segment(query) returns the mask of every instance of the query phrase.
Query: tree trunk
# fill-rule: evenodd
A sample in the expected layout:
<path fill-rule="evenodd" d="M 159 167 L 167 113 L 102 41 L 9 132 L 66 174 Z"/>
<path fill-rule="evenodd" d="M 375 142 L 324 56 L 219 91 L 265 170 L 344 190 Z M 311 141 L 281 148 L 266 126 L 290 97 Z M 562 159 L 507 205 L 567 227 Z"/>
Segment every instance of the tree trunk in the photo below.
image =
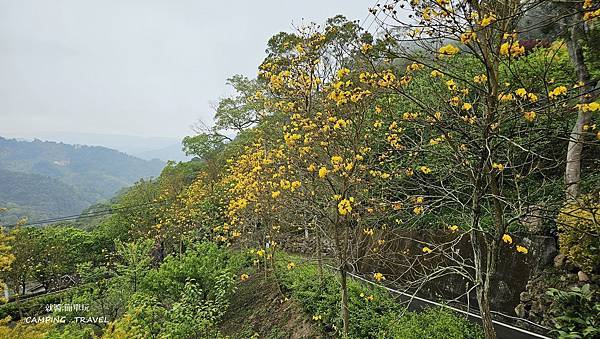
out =
<path fill-rule="evenodd" d="M 347 276 L 347 254 L 345 245 L 348 243 L 346 241 L 342 246 L 340 237 L 341 237 L 339 230 L 340 226 L 339 224 L 334 225 L 335 229 L 335 243 L 339 264 L 341 296 L 341 312 L 343 323 L 343 327 L 342 338 L 348 338 L 349 316 L 348 311 Z"/>
<path fill-rule="evenodd" d="M 489 299 L 489 288 L 487 284 L 486 285 L 477 287 L 476 290 L 479 308 L 481 314 L 482 324 L 484 330 L 484 334 L 486 339 L 495 339 L 496 335 L 492 320 Z"/>
<path fill-rule="evenodd" d="M 473 254 L 475 274 L 476 294 L 485 336 L 486 339 L 496 339 L 496 334 L 493 325 L 489 301 L 489 292 L 490 278 L 489 274 L 490 268 L 489 255 L 486 255 L 487 260 L 485 272 L 483 267 L 484 255 L 482 252 L 483 249 L 490 251 L 490 248 L 486 245 L 484 249 L 481 242 L 482 237 L 485 237 L 485 233 L 481 232 L 480 222 L 481 212 L 480 191 L 482 176 L 475 177 L 474 183 L 476 188 L 473 193 L 472 210 L 473 210 L 472 221 L 470 236 Z M 484 168 L 483 162 L 480 168 Z"/>
<path fill-rule="evenodd" d="M 471 231 L 471 237 L 470 235 L 474 257 L 476 285 L 476 292 L 479 309 L 481 314 L 482 324 L 485 336 L 486 339 L 496 339 L 496 334 L 493 325 L 489 300 L 489 288 L 490 282 L 489 271 L 487 275 L 483 268 L 483 255 L 481 249 L 480 239 L 475 229 Z"/>
<path fill-rule="evenodd" d="M 315 229 L 316 233 L 317 241 L 317 260 L 318 266 L 319 282 L 322 287 L 323 281 L 323 263 L 322 254 L 321 235 L 319 231 L 320 230 Z"/>
<path fill-rule="evenodd" d="M 340 268 L 341 288 L 341 308 L 343 323 L 343 338 L 348 338 L 349 329 L 349 319 L 348 302 L 347 279 L 347 274 L 345 264 L 342 264 Z"/>
<path fill-rule="evenodd" d="M 567 199 L 575 199 L 580 193 L 581 169 L 582 152 L 584 141 L 584 126 L 590 122 L 591 118 L 591 112 L 583 112 L 581 109 L 578 114 L 577 120 L 570 134 L 568 147 L 567 151 L 565 176 L 566 194 Z M 578 81 L 583 84 L 579 89 L 579 104 L 585 104 L 592 102 L 596 98 L 596 94 L 592 94 L 593 87 L 588 69 L 586 65 L 582 47 L 579 41 L 580 34 L 584 34 L 581 14 L 577 14 L 574 19 L 577 22 L 570 28 L 570 34 L 567 40 L 567 46 L 570 58 L 576 72 Z"/>

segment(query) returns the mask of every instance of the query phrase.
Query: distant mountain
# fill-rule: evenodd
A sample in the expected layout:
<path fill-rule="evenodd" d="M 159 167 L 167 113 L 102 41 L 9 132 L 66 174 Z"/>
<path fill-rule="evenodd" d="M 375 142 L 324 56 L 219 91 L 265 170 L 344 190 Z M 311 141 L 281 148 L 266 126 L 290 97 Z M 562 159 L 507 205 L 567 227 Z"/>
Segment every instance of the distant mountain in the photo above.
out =
<path fill-rule="evenodd" d="M 20 173 L 0 169 L 0 207 L 7 208 L 8 211 L 0 215 L 0 219 L 3 223 L 10 224 L 14 223 L 23 216 L 27 216 L 29 220 L 41 220 L 55 217 L 78 214 L 85 208 L 93 202 L 87 199 L 74 188 L 59 181 L 59 180 L 44 176 L 34 174 Z"/>
<path fill-rule="evenodd" d="M 131 154 L 143 159 L 158 159 L 162 160 L 187 161 L 191 160 L 191 157 L 186 156 L 182 151 L 182 147 L 181 143 L 175 144 L 160 148 L 141 152 Z"/>
<path fill-rule="evenodd" d="M 0 137 L 0 171 L 0 179 L 2 192 L 0 206 L 12 203 L 30 214 L 47 215 L 63 214 L 69 211 L 79 211 L 95 202 L 112 197 L 121 188 L 131 185 L 139 179 L 158 176 L 165 164 L 159 160 L 143 160 L 106 147 L 74 145 L 36 140 L 32 141 L 20 141 Z M 43 194 L 31 188 L 37 181 Z M 60 208 L 53 206 L 49 199 L 54 199 L 56 204 L 62 204 Z M 72 197 L 76 197 L 80 204 L 70 202 Z"/>
<path fill-rule="evenodd" d="M 37 132 L 32 135 L 8 135 L 11 137 L 17 137 L 23 140 L 32 140 L 35 138 L 48 141 L 63 142 L 69 144 L 75 144 L 95 146 L 101 146 L 113 149 L 147 160 L 158 159 L 164 161 L 172 160 L 177 161 L 188 161 L 192 157 L 187 157 L 182 150 L 181 140 L 177 138 L 161 137 L 144 137 L 125 135 L 99 134 L 93 133 L 65 132 L 58 133 L 54 132 Z"/>

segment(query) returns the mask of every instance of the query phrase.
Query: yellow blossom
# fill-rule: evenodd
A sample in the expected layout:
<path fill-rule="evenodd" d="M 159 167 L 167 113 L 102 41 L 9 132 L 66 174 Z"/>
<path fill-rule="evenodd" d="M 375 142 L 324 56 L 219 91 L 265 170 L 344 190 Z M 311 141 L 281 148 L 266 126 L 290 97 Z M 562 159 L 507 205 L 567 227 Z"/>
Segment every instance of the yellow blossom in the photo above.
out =
<path fill-rule="evenodd" d="M 536 94 L 532 93 L 527 93 L 527 97 L 530 102 L 537 102 L 538 100 L 538 98 Z"/>
<path fill-rule="evenodd" d="M 287 180 L 281 180 L 280 183 L 280 187 L 285 190 L 290 188 L 291 187 L 291 183 Z"/>
<path fill-rule="evenodd" d="M 513 241 L 511 236 L 508 234 L 504 234 L 502 237 L 502 241 L 503 241 L 508 244 L 512 244 Z"/>
<path fill-rule="evenodd" d="M 454 91 L 452 90 L 456 90 L 456 86 L 457 87 L 454 81 L 454 80 L 451 79 L 446 81 L 446 84 L 449 90 Z"/>
<path fill-rule="evenodd" d="M 458 106 L 461 100 L 459 97 L 455 96 L 451 98 L 449 104 L 450 102 L 450 105 L 454 106 Z"/>
<path fill-rule="evenodd" d="M 486 27 L 495 22 L 497 19 L 496 15 L 492 13 L 490 13 L 486 15 L 479 23 L 481 27 Z"/>
<path fill-rule="evenodd" d="M 526 247 L 519 245 L 517 245 L 516 248 L 517 252 L 521 253 L 526 254 L 528 253 L 528 249 Z"/>
<path fill-rule="evenodd" d="M 275 191 L 271 193 L 271 197 L 274 198 L 276 198 L 280 196 L 281 192 L 279 191 Z"/>
<path fill-rule="evenodd" d="M 455 232 L 460 228 L 456 225 L 452 225 L 448 227 L 449 230 L 453 232 Z"/>
<path fill-rule="evenodd" d="M 468 31 L 461 34 L 460 39 L 463 44 L 466 44 L 473 40 L 476 40 L 477 38 L 477 34 L 474 32 Z"/>
<path fill-rule="evenodd" d="M 320 178 L 322 178 L 326 177 L 329 172 L 329 170 L 325 167 L 321 167 L 319 170 L 318 174 Z"/>
<path fill-rule="evenodd" d="M 600 108 L 600 103 L 596 102 L 590 102 L 592 103 L 583 104 L 579 104 L 574 107 L 578 108 L 580 111 L 585 112 L 594 112 L 599 110 Z"/>
<path fill-rule="evenodd" d="M 294 262 L 291 262 L 287 264 L 287 269 L 290 270 L 294 268 L 296 267 L 294 266 L 296 266 Z"/>
<path fill-rule="evenodd" d="M 567 93 L 567 88 L 564 86 L 559 86 L 548 93 L 550 99 L 554 99 L 558 97 Z"/>
<path fill-rule="evenodd" d="M 365 228 L 364 230 L 363 228 L 363 233 L 368 236 L 372 236 L 374 234 L 374 230 L 371 228 Z"/>
<path fill-rule="evenodd" d="M 451 44 L 448 44 L 448 45 L 441 47 L 438 51 L 440 55 L 444 55 L 451 56 L 456 54 L 459 53 L 460 49 Z"/>
<path fill-rule="evenodd" d="M 343 160 L 344 159 L 340 156 L 335 155 L 331 157 L 331 163 L 334 165 L 338 165 L 342 163 Z"/>
<path fill-rule="evenodd" d="M 535 120 L 536 116 L 536 113 L 533 111 L 528 111 L 523 114 L 524 119 L 530 122 L 534 122 L 532 121 Z"/>
<path fill-rule="evenodd" d="M 492 168 L 497 169 L 499 171 L 503 171 L 505 167 L 504 166 L 503 164 L 497 163 L 493 163 L 492 166 Z"/>
<path fill-rule="evenodd" d="M 474 82 L 479 84 L 483 83 L 487 81 L 487 76 L 484 74 L 480 74 L 482 75 L 478 75 L 474 76 L 473 80 Z"/>
<path fill-rule="evenodd" d="M 498 99 L 503 102 L 513 101 L 514 99 L 514 95 L 513 97 L 512 93 L 501 93 L 498 95 Z"/>
<path fill-rule="evenodd" d="M 244 273 L 245 274 L 241 274 L 240 277 L 240 281 L 242 281 L 243 282 L 248 280 L 249 279 L 249 275 Z"/>
<path fill-rule="evenodd" d="M 430 73 L 432 78 L 433 76 L 434 78 L 439 77 L 443 77 L 444 75 L 444 74 L 436 70 L 434 70 Z"/>
<path fill-rule="evenodd" d="M 422 173 L 426 174 L 430 174 L 432 172 L 431 169 L 426 166 L 421 166 L 420 169 Z"/>
<path fill-rule="evenodd" d="M 350 73 L 350 70 L 347 68 L 342 68 L 337 71 L 337 74 L 338 78 L 341 78 Z"/>
<path fill-rule="evenodd" d="M 422 251 L 427 254 L 433 253 L 432 252 L 432 251 L 429 247 L 425 246 L 427 247 L 423 247 Z"/>
<path fill-rule="evenodd" d="M 385 280 L 385 276 L 381 273 L 379 272 L 377 272 L 373 274 L 373 277 L 376 281 L 381 282 L 383 280 Z"/>
<path fill-rule="evenodd" d="M 343 216 L 348 214 L 348 213 L 352 212 L 352 208 L 351 203 L 353 200 L 353 198 L 349 198 L 351 199 L 345 199 L 341 200 L 338 204 L 338 210 L 339 214 Z"/>

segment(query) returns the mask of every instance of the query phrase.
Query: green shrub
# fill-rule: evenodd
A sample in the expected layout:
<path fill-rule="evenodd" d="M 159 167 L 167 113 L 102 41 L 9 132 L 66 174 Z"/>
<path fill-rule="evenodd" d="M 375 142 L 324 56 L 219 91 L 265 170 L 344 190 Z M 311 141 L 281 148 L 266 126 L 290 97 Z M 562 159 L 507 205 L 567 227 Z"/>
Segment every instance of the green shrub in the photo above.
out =
<path fill-rule="evenodd" d="M 555 327 L 555 331 L 560 338 L 595 338 L 600 337 L 600 297 L 597 291 L 592 290 L 588 283 L 580 288 L 575 287 L 568 291 L 560 291 L 556 289 L 550 289 L 547 293 L 555 300 L 550 310 L 551 320 Z"/>
<path fill-rule="evenodd" d="M 419 313 L 406 311 L 389 292 L 382 288 L 369 286 L 349 278 L 348 282 L 349 310 L 349 336 L 355 338 L 482 338 L 482 332 L 479 327 L 443 308 L 429 309 Z M 311 263 L 298 264 L 303 260 L 283 254 L 278 254 L 276 264 L 276 275 L 284 293 L 289 293 L 300 302 L 306 312 L 325 328 L 331 327 L 337 329 L 342 329 L 342 320 L 340 315 L 341 301 L 340 285 L 335 274 L 326 268 L 323 273 L 322 283 L 318 277 L 318 269 L 316 265 Z M 296 266 L 292 269 L 288 269 L 288 262 L 295 262 Z"/>
<path fill-rule="evenodd" d="M 377 335 L 378 338 L 404 338 L 408 339 L 437 338 L 454 338 L 458 339 L 477 338 L 482 338 L 483 334 L 480 328 L 476 325 L 463 318 L 459 317 L 451 311 L 447 309 L 439 307 L 440 308 L 428 308 L 420 312 L 406 312 L 400 319 L 394 315 L 384 317 L 383 328 Z"/>

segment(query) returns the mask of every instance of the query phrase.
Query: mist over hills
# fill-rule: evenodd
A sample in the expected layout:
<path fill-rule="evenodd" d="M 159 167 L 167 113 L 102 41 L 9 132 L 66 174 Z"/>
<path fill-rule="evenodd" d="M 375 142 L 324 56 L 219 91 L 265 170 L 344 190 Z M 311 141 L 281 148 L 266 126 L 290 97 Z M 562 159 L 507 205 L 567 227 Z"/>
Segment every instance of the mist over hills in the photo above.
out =
<path fill-rule="evenodd" d="M 18 134 L 7 132 L 0 133 L 5 137 L 15 138 L 21 140 L 31 141 L 37 139 L 47 141 L 62 142 L 68 144 L 78 145 L 99 146 L 113 149 L 142 159 L 149 160 L 158 159 L 164 161 L 172 160 L 177 161 L 187 161 L 192 158 L 187 156 L 182 150 L 181 139 L 170 137 L 146 137 L 127 135 L 92 133 L 70 132 L 46 132 L 40 131 L 27 134 Z"/>
<path fill-rule="evenodd" d="M 38 140 L 22 141 L 0 137 L 0 207 L 10 207 L 8 213 L 0 215 L 0 222 L 13 223 L 18 217 L 27 216 L 31 219 L 56 217 L 68 214 L 76 214 L 93 203 L 110 198 L 123 187 L 130 186 L 141 178 L 157 177 L 166 163 L 160 160 L 145 160 L 105 147 L 76 145 Z"/>

